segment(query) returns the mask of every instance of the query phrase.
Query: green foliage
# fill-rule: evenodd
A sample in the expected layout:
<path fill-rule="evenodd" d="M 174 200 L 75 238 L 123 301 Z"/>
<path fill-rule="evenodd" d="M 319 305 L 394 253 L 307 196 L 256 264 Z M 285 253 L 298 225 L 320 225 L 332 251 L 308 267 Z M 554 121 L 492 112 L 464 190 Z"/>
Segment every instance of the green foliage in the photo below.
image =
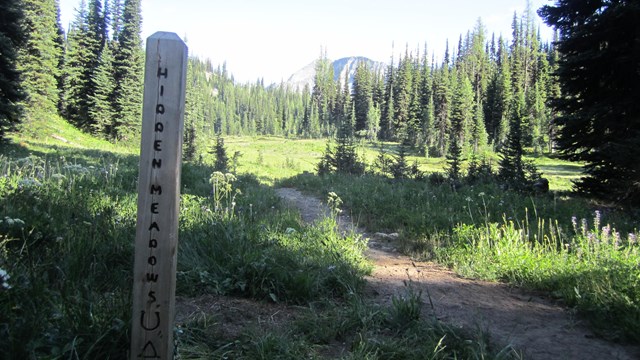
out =
<path fill-rule="evenodd" d="M 351 120 L 344 120 L 341 125 L 337 137 L 337 145 L 333 150 L 328 141 L 326 149 L 317 167 L 318 173 L 322 175 L 334 172 L 344 174 L 360 175 L 364 173 L 365 165 L 359 158 L 356 152 L 356 146 L 354 139 L 353 124 Z"/>
<path fill-rule="evenodd" d="M 453 188 L 443 181 L 416 181 L 390 182 L 386 179 L 369 175 L 358 178 L 336 175 L 319 178 L 302 175 L 289 180 L 284 184 L 315 192 L 332 191 L 340 194 L 346 208 L 359 215 L 359 224 L 369 229 L 400 233 L 399 245 L 403 252 L 427 258 L 435 258 L 454 267 L 460 272 L 469 276 L 505 281 L 530 288 L 547 291 L 562 298 L 591 320 L 602 335 L 606 337 L 637 341 L 638 294 L 636 283 L 639 275 L 637 266 L 640 256 L 637 240 L 638 221 L 630 214 L 611 212 L 598 212 L 591 226 L 584 219 L 579 225 L 577 220 L 591 217 L 591 210 L 585 201 L 552 194 L 533 197 L 513 191 L 504 191 L 493 181 L 489 163 L 474 161 L 467 180 L 473 185 Z"/>
<path fill-rule="evenodd" d="M 60 71 L 58 66 L 62 55 L 62 50 L 58 45 L 57 1 L 53 0 L 22 0 L 21 5 L 24 16 L 21 22 L 21 30 L 26 37 L 25 44 L 19 48 L 16 69 L 21 72 L 21 79 L 22 87 L 28 96 L 25 105 L 26 115 L 26 125 L 39 119 L 41 115 L 56 114 L 59 94 L 57 78 Z"/>
<path fill-rule="evenodd" d="M 11 288 L 3 292 L 0 304 L 3 314 L 0 347 L 9 358 L 65 357 L 75 354 L 93 358 L 117 357 L 128 344 L 128 324 L 130 317 L 130 304 L 132 241 L 135 223 L 135 197 L 130 194 L 135 190 L 135 159 L 114 157 L 104 154 L 102 158 L 96 157 L 91 165 L 71 159 L 57 158 L 47 160 L 35 156 L 13 160 L 2 158 L 3 181 L 0 192 L 0 213 L 3 220 L 0 224 L 0 263 L 11 276 Z"/>
<path fill-rule="evenodd" d="M 5 315 L 0 321 L 0 348 L 13 359 L 48 357 L 111 358 L 118 357 L 127 350 L 130 318 L 131 261 L 135 231 L 137 160 L 134 156 L 61 148 L 49 155 L 13 159 L 2 156 L 0 161 L 0 266 L 2 270 L 1 311 Z M 214 191 L 206 180 L 213 169 L 200 165 L 186 165 L 183 175 L 183 193 L 181 201 L 178 293 L 196 295 L 208 292 L 245 296 L 272 301 L 304 304 L 317 298 L 339 298 L 360 290 L 369 268 L 362 255 L 367 243 L 355 236 L 344 237 L 336 232 L 336 223 L 330 220 L 315 227 L 303 227 L 299 218 L 281 209 L 276 194 L 248 176 L 237 179 L 230 174 L 212 174 Z"/>
<path fill-rule="evenodd" d="M 220 135 L 216 136 L 216 141 L 213 152 L 215 155 L 214 170 L 221 172 L 227 172 L 229 169 L 229 160 L 224 142 L 224 138 Z"/>
<path fill-rule="evenodd" d="M 384 176 L 388 176 L 397 179 L 420 179 L 424 177 L 424 173 L 420 170 L 416 160 L 410 165 L 406 145 L 400 144 L 397 149 L 397 154 L 388 155 L 382 144 L 377 156 L 373 163 L 372 167 L 374 171 Z"/>
<path fill-rule="evenodd" d="M 16 61 L 18 54 L 18 50 L 24 41 L 25 35 L 20 25 L 22 20 L 22 11 L 18 2 L 2 2 L 0 5 L 0 13 L 3 14 L 0 23 L 0 52 L 2 55 L 0 58 L 0 142 L 4 141 L 6 132 L 14 129 L 15 125 L 19 123 L 22 109 L 19 105 L 20 101 L 24 100 L 25 95 L 22 90 L 20 83 L 20 75 L 16 68 Z"/>
<path fill-rule="evenodd" d="M 573 236 L 556 223 L 539 218 L 533 219 L 537 224 L 533 231 L 527 228 L 528 218 L 516 223 L 505 219 L 503 223 L 489 223 L 480 226 L 460 225 L 454 229 L 451 244 L 441 252 L 441 260 L 451 265 L 463 275 L 505 281 L 529 288 L 548 291 L 561 298 L 589 318 L 602 337 L 612 339 L 638 342 L 638 324 L 636 320 L 640 315 L 640 309 L 637 305 L 640 293 L 635 285 L 638 275 L 637 262 L 640 257 L 640 249 L 637 243 L 637 233 L 630 233 L 625 237 L 609 225 L 601 226 L 601 212 L 597 211 L 591 228 L 584 217 L 578 225 L 577 217 L 573 217 Z"/>
<path fill-rule="evenodd" d="M 105 21 L 101 1 L 97 0 L 90 0 L 88 10 L 84 8 L 85 2 L 81 3 L 81 7 L 78 11 L 67 36 L 63 101 L 64 105 L 64 114 L 67 119 L 83 130 L 92 130 L 98 121 L 92 118 L 91 114 L 98 110 L 93 103 L 98 87 L 108 86 L 109 79 L 104 77 L 110 75 L 110 70 L 102 68 L 101 78 L 97 73 L 99 66 L 112 65 L 101 62 L 102 53 L 105 46 L 106 38 Z M 97 95 L 105 102 L 111 93 Z M 104 92 L 104 88 L 99 90 Z"/>
<path fill-rule="evenodd" d="M 117 35 L 118 43 L 114 50 L 114 75 L 115 79 L 114 94 L 114 113 L 115 117 L 112 128 L 113 135 L 115 140 L 130 142 L 138 138 L 142 114 L 143 70 L 144 54 L 142 49 L 141 28 L 141 7 L 140 0 L 125 0 L 123 5 L 122 24 L 122 31 Z"/>
<path fill-rule="evenodd" d="M 549 25 L 556 27 L 560 32 L 558 50 L 561 55 L 558 60 L 558 75 L 563 96 L 555 100 L 554 107 L 559 115 L 557 122 L 559 129 L 557 144 L 564 158 L 586 162 L 585 171 L 588 176 L 576 183 L 577 190 L 605 199 L 638 205 L 640 198 L 640 175 L 637 164 L 640 148 L 640 107 L 636 101 L 640 88 L 640 74 L 638 70 L 638 33 L 640 26 L 636 20 L 640 14 L 640 8 L 636 1 L 603 1 L 598 2 L 559 2 L 554 6 L 546 5 L 539 12 Z"/>
<path fill-rule="evenodd" d="M 504 145 L 500 150 L 500 162 L 499 177 L 501 181 L 509 187 L 519 191 L 531 191 L 533 184 L 541 177 L 535 166 L 530 162 L 524 160 L 523 138 L 522 128 L 524 105 L 524 96 L 522 92 L 519 92 L 514 100 L 514 103 L 511 108 L 512 110 L 510 125 L 511 130 Z"/>

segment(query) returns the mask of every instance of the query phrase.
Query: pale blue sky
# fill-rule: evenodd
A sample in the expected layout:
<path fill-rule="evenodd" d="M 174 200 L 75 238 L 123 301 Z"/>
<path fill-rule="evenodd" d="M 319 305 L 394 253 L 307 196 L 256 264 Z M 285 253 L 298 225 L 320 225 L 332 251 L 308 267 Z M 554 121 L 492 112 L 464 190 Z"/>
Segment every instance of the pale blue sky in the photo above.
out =
<path fill-rule="evenodd" d="M 407 42 L 411 51 L 427 42 L 429 53 L 435 52 L 436 57 L 442 56 L 447 38 L 452 47 L 456 46 L 460 35 L 473 28 L 478 18 L 482 18 L 489 35 L 493 32 L 510 38 L 513 12 L 524 13 L 527 0 L 326 0 L 320 1 L 282 0 L 142 0 L 143 39 L 158 31 L 171 31 L 186 39 L 191 54 L 210 59 L 217 65 L 226 60 L 228 69 L 239 82 L 253 81 L 264 76 L 265 83 L 278 82 L 319 57 L 321 47 L 325 47 L 329 58 L 334 59 L 349 56 L 365 56 L 378 61 L 388 61 L 392 53 L 392 43 L 395 43 L 395 53 L 404 53 Z M 81 0 L 60 0 L 62 25 L 66 28 Z M 552 0 L 531 0 L 534 10 L 545 4 L 552 4 Z M 537 16 L 545 40 L 551 37 L 551 32 Z"/>

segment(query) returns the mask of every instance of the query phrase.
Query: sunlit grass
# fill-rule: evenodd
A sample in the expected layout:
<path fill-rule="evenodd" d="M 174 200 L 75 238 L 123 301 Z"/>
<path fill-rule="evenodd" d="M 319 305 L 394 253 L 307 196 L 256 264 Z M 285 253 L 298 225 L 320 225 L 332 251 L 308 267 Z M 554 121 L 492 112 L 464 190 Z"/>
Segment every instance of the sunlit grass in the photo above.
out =
<path fill-rule="evenodd" d="M 249 173 L 255 175 L 264 183 L 271 184 L 278 180 L 289 178 L 305 172 L 312 173 L 317 173 L 317 165 L 326 148 L 327 139 L 292 139 L 270 136 L 256 136 L 254 137 L 224 137 L 228 155 L 231 159 L 235 153 L 239 153 L 236 169 L 238 173 Z M 526 157 L 535 163 L 540 171 L 549 181 L 550 189 L 554 191 L 567 191 L 572 189 L 571 181 L 577 179 L 581 176 L 581 165 L 549 157 Z M 398 149 L 398 144 L 389 142 L 377 143 L 362 141 L 357 144 L 357 154 L 365 161 L 369 170 L 382 149 L 388 154 L 394 154 Z M 408 151 L 407 161 L 412 164 L 416 162 L 420 170 L 426 173 L 443 173 L 447 166 L 446 158 L 425 157 L 415 152 Z M 494 169 L 498 168 L 499 158 L 497 154 L 488 154 L 486 159 Z M 208 154 L 203 158 L 207 161 L 212 162 L 212 155 Z M 462 169 L 466 168 L 466 162 Z"/>

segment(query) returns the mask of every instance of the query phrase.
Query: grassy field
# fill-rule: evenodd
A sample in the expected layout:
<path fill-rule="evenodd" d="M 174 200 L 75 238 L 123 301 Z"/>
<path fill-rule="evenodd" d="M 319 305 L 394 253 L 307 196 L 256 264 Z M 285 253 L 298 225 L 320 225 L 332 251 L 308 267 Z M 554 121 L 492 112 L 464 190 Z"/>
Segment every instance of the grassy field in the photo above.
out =
<path fill-rule="evenodd" d="M 341 238 L 332 219 L 311 227 L 281 205 L 272 186 L 294 186 L 323 198 L 334 190 L 360 224 L 377 231 L 400 232 L 404 253 L 438 260 L 467 276 L 498 280 L 548 292 L 588 316 L 603 337 L 638 342 L 640 307 L 637 231 L 637 216 L 567 194 L 571 180 L 579 176 L 580 166 L 546 157 L 533 158 L 556 192 L 535 196 L 506 192 L 491 182 L 457 188 L 427 179 L 395 181 L 371 174 L 361 177 L 315 176 L 315 165 L 327 145 L 323 140 L 295 140 L 273 137 L 225 138 L 229 157 L 239 152 L 234 168 L 238 177 L 224 177 L 232 190 L 214 194 L 210 182 L 213 159 L 183 164 L 177 295 L 196 298 L 206 294 L 246 298 L 256 302 L 295 306 L 298 314 L 276 328 L 250 326 L 232 335 L 223 331 L 223 319 L 211 314 L 186 321 L 177 333 L 181 358 L 294 359 L 336 358 L 329 355 L 336 343 L 344 344 L 347 359 L 422 359 L 427 352 L 435 358 L 519 358 L 517 352 L 492 346 L 484 333 L 455 330 L 420 314 L 416 294 L 399 295 L 391 306 L 382 308 L 369 303 L 361 291 L 369 266 L 362 253 L 367 243 L 358 237 Z M 12 359 L 37 358 L 119 358 L 128 350 L 132 257 L 135 222 L 138 151 L 136 145 L 113 145 L 81 133 L 56 117 L 14 137 L 12 144 L 2 146 L 0 157 L 0 267 L 3 280 L 0 297 L 0 352 Z M 429 158 L 411 156 L 426 173 L 443 171 L 445 160 Z M 361 144 L 358 152 L 370 162 L 377 156 L 379 145 Z"/>
<path fill-rule="evenodd" d="M 237 172 L 254 174 L 264 183 L 271 184 L 275 181 L 288 178 L 304 172 L 315 173 L 317 164 L 326 148 L 326 140 L 320 139 L 306 139 L 296 140 L 278 137 L 225 137 L 229 158 L 238 152 Z M 566 191 L 571 189 L 571 181 L 580 177 L 581 165 L 550 157 L 529 157 L 537 166 L 543 176 L 549 179 L 551 191 Z M 397 150 L 397 144 L 389 143 L 380 144 L 363 142 L 358 147 L 358 154 L 368 165 L 372 164 L 382 148 L 388 153 L 392 153 Z M 419 169 L 427 173 L 443 172 L 446 166 L 446 160 L 442 158 L 429 158 L 416 154 L 409 154 L 408 161 L 412 163 L 417 162 Z M 498 159 L 494 154 L 489 160 L 493 167 L 497 167 Z"/>
<path fill-rule="evenodd" d="M 175 330 L 179 356 L 183 359 L 223 358 L 244 359 L 334 359 L 336 343 L 346 352 L 342 359 L 420 359 L 431 353 L 433 359 L 468 358 L 519 358 L 515 351 L 493 347 L 484 333 L 451 328 L 421 314 L 417 294 L 399 294 L 388 308 L 372 304 L 362 295 L 363 277 L 371 269 L 363 254 L 367 242 L 357 236 L 345 237 L 337 233 L 335 221 L 330 218 L 313 227 L 302 222 L 299 215 L 284 209 L 269 182 L 313 168 L 313 162 L 298 156 L 297 146 L 311 153 L 322 151 L 322 142 L 297 142 L 273 139 L 229 139 L 229 147 L 237 146 L 243 152 L 237 177 L 214 173 L 209 163 L 183 163 L 177 282 L 177 296 L 188 298 L 211 294 L 251 299 L 257 305 L 274 302 L 295 310 L 296 315 L 277 328 L 263 328 L 260 322 L 249 323 L 232 334 L 224 331 L 223 312 L 187 319 Z M 123 144 L 115 146 L 81 134 L 56 117 L 12 138 L 13 142 L 0 148 L 0 339 L 0 353 L 7 359 L 91 359 L 124 358 L 130 344 L 132 266 L 136 216 L 137 148 Z M 228 191 L 213 191 L 210 181 L 212 176 L 229 183 Z M 282 168 L 292 170 L 288 175 L 280 173 Z M 278 156 L 275 148 L 286 151 Z M 283 142 L 278 148 L 272 142 Z"/>

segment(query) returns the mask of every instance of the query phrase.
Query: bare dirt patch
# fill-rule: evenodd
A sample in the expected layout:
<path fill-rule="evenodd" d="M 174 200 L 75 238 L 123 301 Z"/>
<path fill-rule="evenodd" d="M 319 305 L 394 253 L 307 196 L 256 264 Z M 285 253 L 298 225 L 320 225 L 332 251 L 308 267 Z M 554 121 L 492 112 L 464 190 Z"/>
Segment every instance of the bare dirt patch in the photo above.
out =
<path fill-rule="evenodd" d="M 423 314 L 431 314 L 445 323 L 452 325 L 487 330 L 498 344 L 511 344 L 517 349 L 523 351 L 526 358 L 537 359 L 640 359 L 640 347 L 615 344 L 595 337 L 585 324 L 569 309 L 539 294 L 529 293 L 505 284 L 466 279 L 439 265 L 431 262 L 419 262 L 398 254 L 395 250 L 392 238 L 370 235 L 362 229 L 353 227 L 351 219 L 344 213 L 339 216 L 339 224 L 344 231 L 357 231 L 366 237 L 370 237 L 368 255 L 374 265 L 374 271 L 368 279 L 367 292 L 373 301 L 383 304 L 389 304 L 393 295 L 403 293 L 408 283 L 423 294 Z M 277 190 L 278 194 L 293 207 L 299 209 L 304 221 L 312 222 L 329 213 L 327 206 L 320 200 L 302 193 L 295 189 L 282 188 Z"/>

